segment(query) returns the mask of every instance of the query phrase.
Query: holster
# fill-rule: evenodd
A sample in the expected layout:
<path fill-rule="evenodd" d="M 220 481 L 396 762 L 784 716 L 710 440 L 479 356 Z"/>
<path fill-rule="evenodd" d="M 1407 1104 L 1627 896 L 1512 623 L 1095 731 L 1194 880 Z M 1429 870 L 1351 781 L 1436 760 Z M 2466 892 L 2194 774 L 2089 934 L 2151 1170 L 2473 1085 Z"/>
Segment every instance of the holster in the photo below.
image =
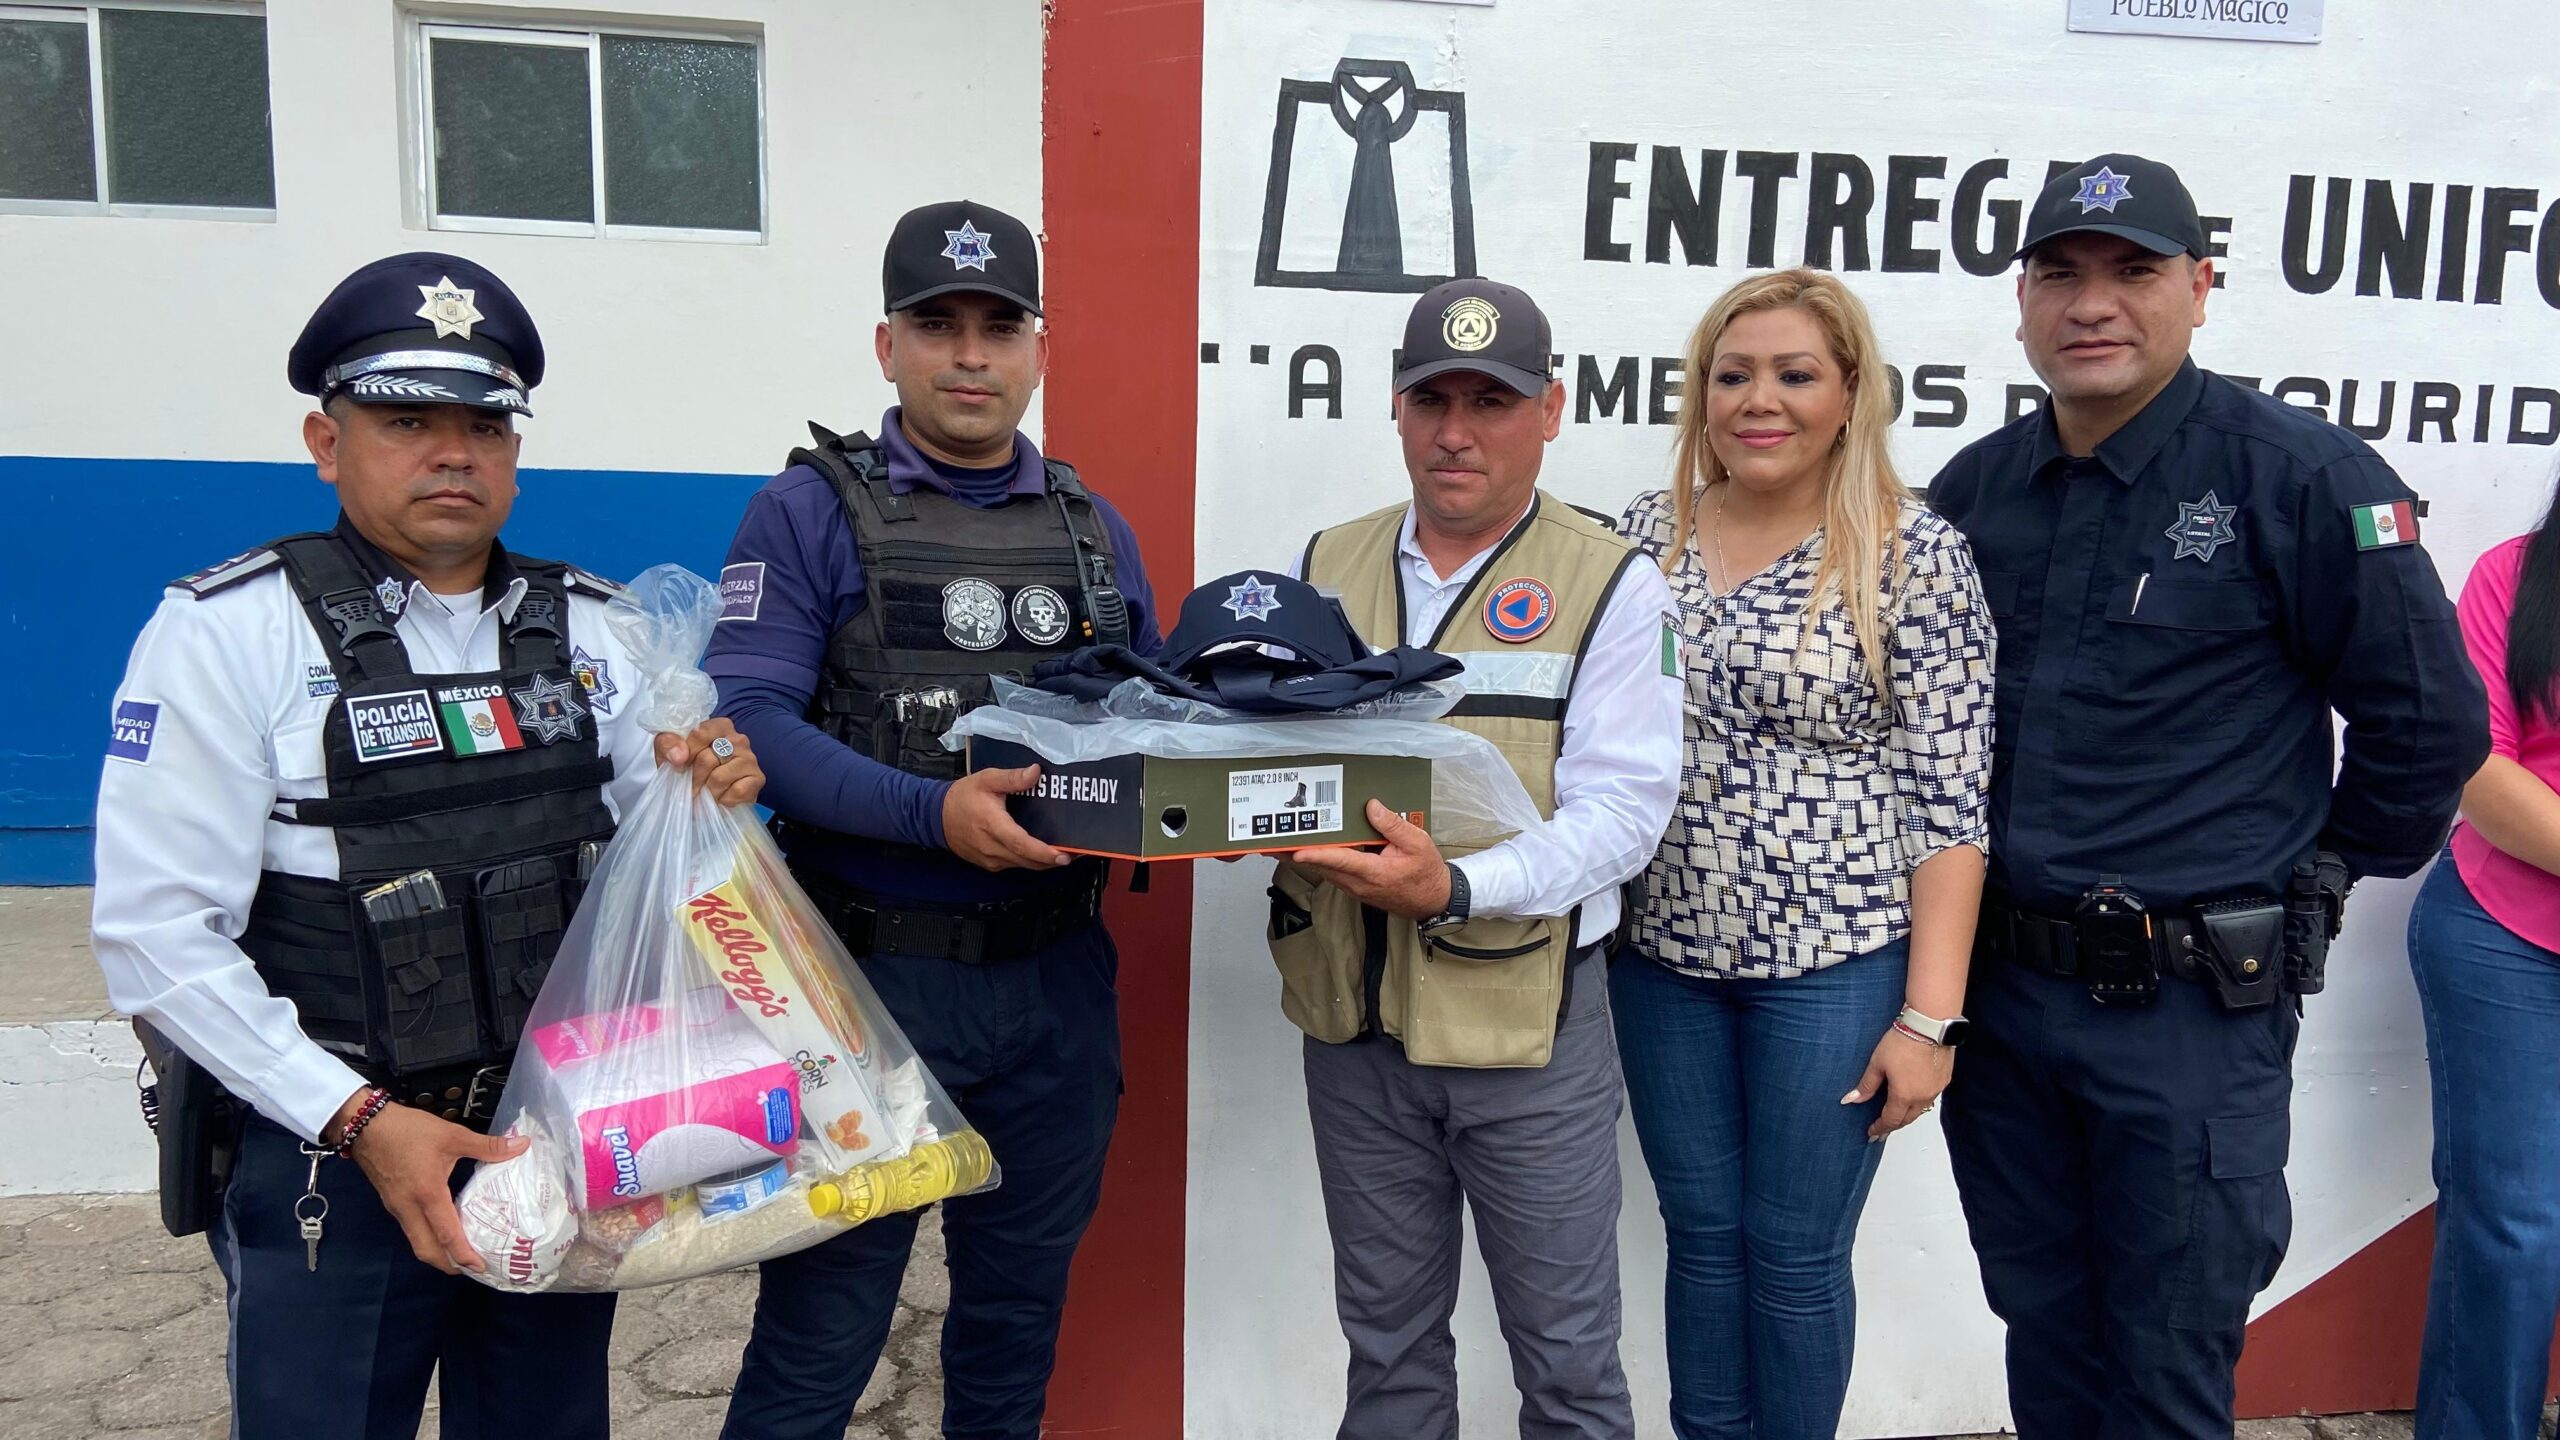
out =
<path fill-rule="evenodd" d="M 242 1116 L 239 1104 L 215 1078 L 146 1022 L 137 1019 L 133 1024 L 154 1080 L 142 1090 L 144 1115 L 156 1134 L 161 1215 L 165 1229 L 175 1238 L 205 1232 L 217 1216 L 236 1153 Z"/>
<path fill-rule="evenodd" d="M 2350 883 L 2343 860 L 2325 850 L 2293 867 L 2284 902 L 2284 975 L 2286 992 L 2297 996 L 2321 993 L 2324 989 L 2328 948 L 2341 929 L 2344 903 Z"/>

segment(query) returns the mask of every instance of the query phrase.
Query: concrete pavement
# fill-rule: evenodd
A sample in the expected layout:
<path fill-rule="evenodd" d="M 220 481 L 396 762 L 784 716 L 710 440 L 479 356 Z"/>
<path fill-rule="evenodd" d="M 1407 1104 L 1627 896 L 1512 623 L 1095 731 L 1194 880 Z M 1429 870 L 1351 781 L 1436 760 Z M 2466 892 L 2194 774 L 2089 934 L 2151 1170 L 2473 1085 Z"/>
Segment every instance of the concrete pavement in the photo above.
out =
<path fill-rule="evenodd" d="M 151 1197 L 54 1196 L 0 1198 L 0 1435 L 13 1440 L 219 1440 L 228 1433 L 221 1282 L 201 1237 L 176 1241 L 163 1232 Z M 611 1379 L 616 1440 L 699 1440 L 717 1433 L 756 1295 L 752 1272 L 731 1273 L 624 1295 L 617 1311 Z M 846 1440 L 928 1440 L 939 1432 L 940 1376 L 936 1345 L 947 1288 L 938 1222 L 928 1218 L 882 1363 L 861 1401 Z M 431 1394 L 422 1440 L 439 1434 Z"/>

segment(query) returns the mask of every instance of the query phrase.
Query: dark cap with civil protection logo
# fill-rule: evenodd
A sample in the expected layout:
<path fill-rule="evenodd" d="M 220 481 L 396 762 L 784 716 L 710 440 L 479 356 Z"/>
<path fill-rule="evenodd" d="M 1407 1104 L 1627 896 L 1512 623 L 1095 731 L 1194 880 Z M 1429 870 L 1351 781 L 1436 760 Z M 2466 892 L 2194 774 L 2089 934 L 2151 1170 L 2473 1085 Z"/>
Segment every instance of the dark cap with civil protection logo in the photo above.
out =
<path fill-rule="evenodd" d="M 544 374 L 542 339 L 529 313 L 505 283 L 474 261 L 438 252 L 411 252 L 371 262 L 343 279 L 316 308 L 288 355 L 288 379 L 294 389 L 325 402 L 339 395 L 369 404 L 457 404 L 530 416 L 528 395 Z"/>
<path fill-rule="evenodd" d="M 988 293 L 1016 303 L 1034 315 L 1041 314 L 1039 257 L 1032 233 L 1024 223 L 993 207 L 964 200 L 925 205 L 902 216 L 894 227 L 884 255 L 884 309 L 892 314 L 939 295 L 971 291 Z"/>
<path fill-rule="evenodd" d="M 1455 371 L 1491 375 L 1525 396 L 1540 396 L 1551 378 L 1552 333 L 1548 320 L 1524 291 L 1488 280 L 1471 278 L 1449 281 L 1421 295 L 1410 312 L 1393 384 L 1399 394 L 1426 380 Z"/>
<path fill-rule="evenodd" d="M 2049 240 L 2068 233 L 2093 232 L 2122 237 L 2161 255 L 2184 254 L 2200 260 L 2207 258 L 2205 233 L 2193 199 L 2174 169 L 2163 163 L 2128 154 L 2113 153 L 2093 158 L 2057 176 L 2044 187 L 2029 213 L 2023 241 L 2012 258 L 2021 260 Z"/>

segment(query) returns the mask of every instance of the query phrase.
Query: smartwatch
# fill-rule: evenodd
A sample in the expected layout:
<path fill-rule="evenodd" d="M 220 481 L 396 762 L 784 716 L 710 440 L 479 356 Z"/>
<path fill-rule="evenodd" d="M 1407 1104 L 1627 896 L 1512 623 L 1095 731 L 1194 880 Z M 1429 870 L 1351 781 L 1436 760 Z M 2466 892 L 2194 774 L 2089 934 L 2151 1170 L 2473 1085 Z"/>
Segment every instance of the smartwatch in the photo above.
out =
<path fill-rule="evenodd" d="M 1454 928 L 1468 920 L 1470 911 L 1470 888 L 1465 872 L 1452 862 L 1445 862 L 1450 891 L 1445 908 L 1439 913 L 1418 922 L 1423 934 L 1428 935 Z"/>
<path fill-rule="evenodd" d="M 1900 1012 L 1895 1022 L 1897 1027 L 1907 1030 L 1929 1043 L 1946 1048 L 1953 1048 L 1962 1044 L 1969 1032 L 1970 1022 L 1961 1016 L 1940 1020 L 1925 1015 L 1907 1005 Z"/>

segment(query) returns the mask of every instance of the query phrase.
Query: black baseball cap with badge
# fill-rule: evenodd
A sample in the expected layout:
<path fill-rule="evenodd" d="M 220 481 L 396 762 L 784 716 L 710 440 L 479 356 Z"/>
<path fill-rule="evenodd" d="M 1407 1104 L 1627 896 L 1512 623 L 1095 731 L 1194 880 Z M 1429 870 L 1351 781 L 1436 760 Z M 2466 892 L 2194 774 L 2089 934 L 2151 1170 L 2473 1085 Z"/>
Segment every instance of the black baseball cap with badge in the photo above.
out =
<path fill-rule="evenodd" d="M 294 389 L 326 402 L 341 395 L 357 403 L 402 405 L 457 404 L 530 416 L 528 395 L 544 375 L 544 350 L 535 323 L 512 291 L 489 270 L 463 257 L 433 252 L 411 252 L 374 261 L 342 279 L 313 313 L 290 351 L 287 376 Z"/>
<path fill-rule="evenodd" d="M 2029 213 L 2022 243 L 2011 258 L 2023 260 L 2048 241 L 2068 233 L 2095 232 L 2127 239 L 2159 255 L 2185 254 L 2199 260 L 2208 258 L 2204 229 L 2192 197 L 2174 169 L 2164 163 L 2129 154 L 2113 153 L 2096 157 L 2056 176 L 2044 187 Z"/>
<path fill-rule="evenodd" d="M 1473 278 L 1449 281 L 1421 295 L 1409 315 L 1392 384 L 1399 395 L 1425 380 L 1453 372 L 1481 373 L 1501 381 L 1524 396 L 1539 397 L 1551 381 L 1552 332 L 1547 318 L 1524 291 L 1489 280 Z"/>
<path fill-rule="evenodd" d="M 1032 233 L 1022 221 L 992 207 L 963 199 L 927 205 L 907 212 L 894 225 L 884 256 L 884 310 L 893 314 L 939 295 L 972 291 L 988 293 L 1016 303 L 1035 316 L 1041 314 L 1039 254 Z"/>

